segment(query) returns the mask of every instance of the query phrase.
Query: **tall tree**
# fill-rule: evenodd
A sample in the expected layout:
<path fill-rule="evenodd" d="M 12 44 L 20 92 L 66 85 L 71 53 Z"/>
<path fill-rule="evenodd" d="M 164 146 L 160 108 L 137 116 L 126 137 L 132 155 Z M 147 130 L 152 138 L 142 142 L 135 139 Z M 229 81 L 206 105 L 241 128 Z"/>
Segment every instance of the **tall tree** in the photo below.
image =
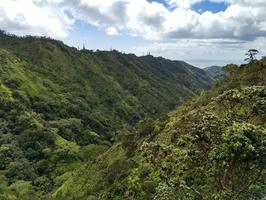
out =
<path fill-rule="evenodd" d="M 249 49 L 247 53 L 245 55 L 249 56 L 244 60 L 247 61 L 249 63 L 254 63 L 252 62 L 256 61 L 256 55 L 260 52 L 256 49 Z"/>

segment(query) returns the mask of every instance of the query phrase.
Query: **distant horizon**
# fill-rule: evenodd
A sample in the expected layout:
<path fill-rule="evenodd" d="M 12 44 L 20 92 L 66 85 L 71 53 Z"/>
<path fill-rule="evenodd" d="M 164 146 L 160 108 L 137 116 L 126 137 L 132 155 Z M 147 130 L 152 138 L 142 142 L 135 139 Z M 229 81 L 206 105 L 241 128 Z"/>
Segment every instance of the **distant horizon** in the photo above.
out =
<path fill-rule="evenodd" d="M 85 44 L 84 45 L 86 50 L 95 52 L 98 51 L 106 51 L 108 52 L 113 51 L 117 51 L 124 54 L 133 54 L 138 57 L 147 56 L 149 55 L 157 58 L 161 57 L 172 61 L 182 61 L 187 63 L 195 67 L 202 69 L 209 67 L 215 66 L 222 67 L 228 64 L 238 64 L 236 65 L 244 64 L 244 58 L 242 62 L 230 62 L 230 60 L 229 59 L 227 63 L 225 60 L 216 61 L 218 60 L 213 61 L 209 60 L 184 60 L 173 58 L 169 58 L 159 55 L 154 55 L 150 52 L 147 52 L 139 55 L 133 52 L 124 52 L 114 48 L 110 47 L 110 49 L 91 49 L 87 48 Z M 20 37 L 22 38 L 29 37 L 44 38 L 54 40 L 61 42 L 67 46 L 75 48 L 79 50 L 82 50 L 83 46 L 83 44 L 76 46 L 74 46 L 70 44 L 68 44 L 62 40 L 54 38 L 49 36 L 29 35 L 18 35 L 11 33 L 8 32 L 8 31 L 0 29 L 0 31 L 2 31 L 6 34 L 12 36 Z M 199 62 L 206 63 L 210 63 L 209 65 L 199 66 L 192 63 L 201 63 Z M 220 63 L 222 64 L 217 64 Z"/>
<path fill-rule="evenodd" d="M 149 53 L 155 56 L 160 56 L 173 60 L 182 60 L 201 68 L 216 65 L 225 65 L 229 63 L 240 64 L 244 63 L 245 53 L 250 49 L 258 49 L 262 55 L 266 55 L 266 0 L 241 1 L 237 0 L 103 0 L 99 1 L 89 0 L 22 0 L 16 1 L 0 0 L 0 28 L 10 33 L 22 36 L 26 35 L 51 37 L 62 41 L 69 46 L 77 47 L 85 44 L 87 49 L 98 50 L 108 50 L 112 48 L 127 53 L 133 53 L 139 56 Z"/>
<path fill-rule="evenodd" d="M 201 68 L 213 65 L 224 65 L 228 63 L 242 64 L 248 49 L 258 49 L 262 55 L 266 55 L 266 1 L 260 0 L 247 1 L 231 0 L 102 0 L 98 1 L 90 0 L 22 0 L 18 1 L 0 0 L 0 28 L 17 35 L 46 36 L 61 40 L 67 45 L 77 47 L 84 44 L 89 49 L 109 50 L 111 47 L 122 52 L 133 53 L 139 56 L 149 52 L 153 55 L 173 60 L 182 60 Z"/>
<path fill-rule="evenodd" d="M 244 63 L 245 53 L 250 49 L 258 49 L 262 55 L 266 55 L 266 1 L 260 0 L 247 1 L 231 0 L 102 0 L 98 1 L 92 0 L 22 0 L 16 1 L 0 0 L 0 28 L 10 33 L 21 36 L 27 35 L 51 37 L 61 41 L 70 46 L 77 47 L 85 44 L 87 49 L 98 50 L 108 50 L 112 47 L 122 52 L 133 53 L 140 56 L 149 52 L 153 55 L 173 60 L 182 60 L 201 68 L 216 65 L 224 65 L 229 63 L 240 64 Z"/>

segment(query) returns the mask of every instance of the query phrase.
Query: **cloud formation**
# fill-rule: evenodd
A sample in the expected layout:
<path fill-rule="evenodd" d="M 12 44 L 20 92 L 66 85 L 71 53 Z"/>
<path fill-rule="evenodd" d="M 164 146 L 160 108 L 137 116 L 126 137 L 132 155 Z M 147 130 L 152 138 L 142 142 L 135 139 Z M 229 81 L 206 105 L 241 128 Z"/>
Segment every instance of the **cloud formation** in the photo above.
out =
<path fill-rule="evenodd" d="M 149 0 L 0 0 L 0 28 L 9 32 L 22 35 L 43 35 L 61 39 L 68 36 L 78 21 L 92 25 L 104 31 L 110 35 L 116 35 L 127 34 L 133 36 L 139 36 L 150 41 L 150 45 L 133 47 L 124 51 L 137 53 L 139 55 L 149 51 L 154 55 L 167 57 L 173 59 L 180 59 L 188 61 L 197 66 L 207 66 L 213 64 L 224 64 L 231 61 L 238 63 L 242 61 L 235 61 L 235 58 L 243 58 L 245 51 L 250 48 L 258 48 L 265 56 L 266 52 L 265 44 L 266 42 L 266 0 L 165 0 L 164 4 Z M 226 10 L 216 13 L 208 11 L 204 12 L 198 12 L 192 9 L 194 5 L 205 1 L 209 1 L 215 3 L 224 3 L 228 5 Z"/>
<path fill-rule="evenodd" d="M 91 0 L 0 0 L 0 28 L 13 32 L 16 31 L 24 31 L 30 34 L 40 34 L 61 37 L 66 36 L 76 20 L 81 20 L 87 23 L 101 28 L 111 35 L 116 35 L 124 31 L 132 35 L 136 35 L 152 40 L 169 39 L 192 38 L 233 39 L 254 40 L 258 37 L 262 37 L 266 36 L 266 0 L 209 0 L 212 2 L 224 2 L 228 4 L 228 8 L 225 11 L 217 13 L 208 12 L 199 13 L 191 9 L 192 5 L 202 2 L 207 0 L 166 0 L 169 5 L 172 9 L 168 9 L 162 4 L 145 0 L 101 0 L 99 1 Z"/>
<path fill-rule="evenodd" d="M 54 37 L 64 37 L 68 35 L 68 31 L 74 23 L 74 21 L 70 19 L 62 12 L 58 12 L 58 8 L 56 8 L 50 5 L 40 5 L 41 1 L 27 0 L 0 0 L 0 28 L 7 31 L 18 33 L 30 34 L 39 35 L 48 35 Z"/>
<path fill-rule="evenodd" d="M 130 49 L 138 55 L 142 55 L 148 52 L 155 56 L 162 56 L 171 59 L 185 60 L 185 61 L 198 67 L 203 67 L 215 65 L 220 65 L 222 66 L 231 63 L 240 64 L 244 62 L 245 54 L 247 50 L 251 48 L 255 48 L 260 50 L 260 55 L 266 55 L 266 48 L 265 50 L 266 38 L 261 36 L 253 41 L 249 41 L 226 39 L 180 39 L 176 41 L 164 42 L 154 42 L 153 44 L 144 46 L 140 46 Z"/>

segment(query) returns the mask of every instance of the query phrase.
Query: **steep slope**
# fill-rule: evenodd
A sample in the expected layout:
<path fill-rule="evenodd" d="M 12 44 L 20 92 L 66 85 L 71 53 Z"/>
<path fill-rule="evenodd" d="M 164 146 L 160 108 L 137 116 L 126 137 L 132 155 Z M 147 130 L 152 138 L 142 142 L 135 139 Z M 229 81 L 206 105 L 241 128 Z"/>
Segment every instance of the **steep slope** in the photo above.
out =
<path fill-rule="evenodd" d="M 64 183 L 70 182 L 75 169 L 90 168 L 95 170 L 88 171 L 91 175 L 90 183 L 100 183 L 105 166 L 116 164 L 115 156 L 127 158 L 127 154 L 122 147 L 119 152 L 116 142 L 128 137 L 129 130 L 135 131 L 134 125 L 147 118 L 154 118 L 193 97 L 212 85 L 212 81 L 203 70 L 198 69 L 183 62 L 173 61 L 150 56 L 140 57 L 130 54 L 123 54 L 116 51 L 111 52 L 80 50 L 66 46 L 62 42 L 46 38 L 9 36 L 0 31 L 0 156 L 0 199 L 39 199 L 43 197 L 50 199 L 54 197 L 58 199 Z M 95 162 L 98 157 L 102 157 L 102 162 Z M 112 157 L 109 152 L 113 152 Z M 80 189 L 78 185 L 76 189 Z"/>
<path fill-rule="evenodd" d="M 144 199 L 169 200 L 178 199 L 182 200 L 195 199 L 233 199 L 237 200 L 248 199 L 263 199 L 266 194 L 265 182 L 266 178 L 265 170 L 266 158 L 266 77 L 266 57 L 260 61 L 239 67 L 235 65 L 229 65 L 225 67 L 225 79 L 208 92 L 203 92 L 201 96 L 189 102 L 150 124 L 142 124 L 137 133 L 128 133 L 126 137 L 122 138 L 121 142 L 99 157 L 92 163 L 76 169 L 73 173 L 53 194 L 54 199 Z"/>
<path fill-rule="evenodd" d="M 80 118 L 87 122 L 91 129 L 97 132 L 104 132 L 125 123 L 133 124 L 147 116 L 155 115 L 173 108 L 198 93 L 203 89 L 209 88 L 212 83 L 204 71 L 191 66 L 183 62 L 176 62 L 152 57 L 152 56 L 139 58 L 133 55 L 122 54 L 116 51 L 108 52 L 93 52 L 85 50 L 79 51 L 74 48 L 68 47 L 61 42 L 49 39 L 28 37 L 24 38 L 19 38 L 2 34 L 0 37 L 0 47 L 4 53 L 15 58 L 13 59 L 22 64 L 17 64 L 17 71 L 24 67 L 27 71 L 25 76 L 33 76 L 31 80 L 21 78 L 22 74 L 16 74 L 16 71 L 12 71 L 12 76 L 9 74 L 3 75 L 6 82 L 11 81 L 21 82 L 22 87 L 17 88 L 29 96 L 32 103 L 32 108 L 37 112 L 41 112 L 47 120 L 51 120 L 69 117 Z M 10 58 L 8 64 L 2 67 L 6 68 L 11 68 L 14 64 Z M 27 85 L 29 82 L 34 83 L 34 89 L 33 84 Z M 6 58 L 3 56 L 3 62 Z"/>

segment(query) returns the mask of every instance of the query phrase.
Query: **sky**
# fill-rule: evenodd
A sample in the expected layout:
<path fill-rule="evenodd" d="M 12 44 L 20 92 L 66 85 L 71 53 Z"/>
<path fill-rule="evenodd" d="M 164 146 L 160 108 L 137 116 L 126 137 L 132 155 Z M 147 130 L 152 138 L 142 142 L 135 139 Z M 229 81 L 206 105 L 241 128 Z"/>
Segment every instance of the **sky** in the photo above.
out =
<path fill-rule="evenodd" d="M 98 49 L 103 50 L 115 49 L 127 53 L 134 53 L 140 56 L 149 53 L 155 56 L 160 56 L 174 60 L 183 60 L 198 67 L 205 67 L 213 65 L 224 65 L 230 63 L 242 64 L 247 50 L 253 48 L 258 49 L 261 57 L 266 55 L 266 0 L 0 0 L 0 28 L 10 33 L 23 36 L 28 35 L 48 36 L 62 41 L 70 46 L 81 47 L 85 44 L 86 48 L 94 50 Z"/>

